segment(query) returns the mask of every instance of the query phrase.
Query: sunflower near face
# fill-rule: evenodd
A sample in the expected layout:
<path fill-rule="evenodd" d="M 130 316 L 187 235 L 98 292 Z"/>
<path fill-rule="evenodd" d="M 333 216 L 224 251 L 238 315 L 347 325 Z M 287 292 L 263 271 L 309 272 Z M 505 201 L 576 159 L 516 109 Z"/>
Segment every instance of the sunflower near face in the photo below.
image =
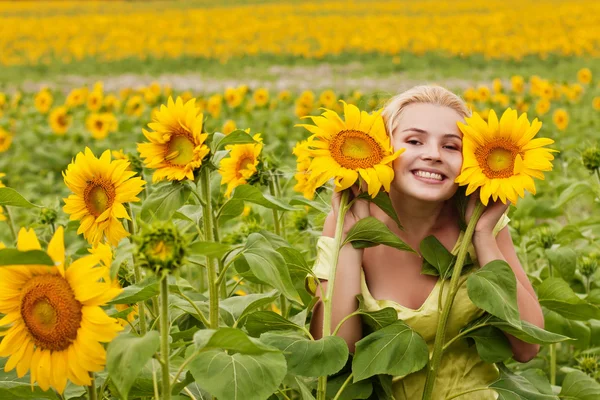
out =
<path fill-rule="evenodd" d="M 366 182 L 369 195 L 374 198 L 382 187 L 389 192 L 394 173 L 392 163 L 405 149 L 394 152 L 381 115 L 381 110 L 370 114 L 360 110 L 355 106 L 343 102 L 345 120 L 343 122 L 336 112 L 327 109 L 320 117 L 309 116 L 316 125 L 298 124 L 314 134 L 309 138 L 309 154 L 312 159 L 310 164 L 308 181 L 316 187 L 323 185 L 327 180 L 333 178 L 336 192 L 349 188 L 356 182 L 359 176 Z"/>
<path fill-rule="evenodd" d="M 204 158 L 210 151 L 205 142 L 208 134 L 202 133 L 203 121 L 203 115 L 195 106 L 195 98 L 184 104 L 180 97 L 175 101 L 170 97 L 167 106 L 162 105 L 154 120 L 147 125 L 152 131 L 142 130 L 149 142 L 137 144 L 137 148 L 147 167 L 155 170 L 153 177 L 153 182 L 164 180 L 175 180 L 194 179 L 194 171 L 200 167 Z"/>
<path fill-rule="evenodd" d="M 9 357 L 4 368 L 7 372 L 16 368 L 17 376 L 22 378 L 29 370 L 32 386 L 36 381 L 42 390 L 53 388 L 62 394 L 69 380 L 77 385 L 86 386 L 92 384 L 89 373 L 103 370 L 106 360 L 106 352 L 101 343 L 111 342 L 122 328 L 116 320 L 108 316 L 101 307 L 118 295 L 121 291 L 102 280 L 106 269 L 95 255 L 84 256 L 72 262 L 69 266 L 65 266 L 64 229 L 59 227 L 49 243 L 47 252 L 55 263 L 53 267 L 38 265 L 24 266 L 16 265 L 0 268 L 0 312 L 6 315 L 0 321 L 0 326 L 9 326 L 0 345 L 0 357 Z M 34 231 L 22 228 L 18 235 L 17 248 L 22 251 L 42 249 Z"/>
<path fill-rule="evenodd" d="M 49 120 L 50 125 L 53 132 L 58 135 L 64 135 L 70 127 L 72 121 L 72 117 L 68 114 L 68 110 L 66 106 L 62 106 L 56 108 L 50 113 Z"/>
<path fill-rule="evenodd" d="M 226 150 L 229 150 L 229 157 L 223 159 L 220 164 L 219 172 L 222 176 L 221 185 L 227 184 L 227 188 L 225 196 L 229 198 L 233 189 L 240 185 L 246 184 L 248 179 L 257 173 L 257 167 L 259 163 L 259 157 L 263 147 L 262 140 L 259 132 L 252 137 L 257 143 L 242 144 L 226 146 Z"/>
<path fill-rule="evenodd" d="M 507 108 L 499 121 L 493 109 L 489 114 L 487 123 L 476 113 L 471 117 L 465 119 L 466 125 L 458 121 L 458 125 L 463 134 L 463 163 L 461 173 L 455 180 L 461 185 L 468 185 L 466 194 L 469 195 L 479 188 L 481 202 L 486 206 L 491 196 L 495 202 L 498 198 L 504 203 L 509 200 L 516 205 L 519 196 L 523 199 L 525 189 L 535 195 L 536 190 L 533 177 L 544 180 L 543 171 L 552 171 L 553 149 L 542 147 L 554 143 L 553 139 L 541 138 L 533 139 L 543 124 L 536 119 L 530 124 L 526 114 L 522 114 L 517 119 L 517 111 Z"/>
<path fill-rule="evenodd" d="M 130 219 L 123 203 L 140 201 L 136 196 L 141 192 L 145 183 L 141 178 L 133 176 L 137 173 L 127 170 L 129 162 L 122 160 L 111 161 L 111 153 L 108 149 L 97 159 L 90 149 L 86 148 L 84 153 L 80 152 L 63 173 L 65 184 L 73 192 L 65 201 L 64 211 L 70 215 L 70 220 L 81 220 L 77 234 L 83 233 L 85 239 L 94 246 L 106 239 L 111 245 L 116 246 L 122 238 L 130 236 L 119 219 Z"/>

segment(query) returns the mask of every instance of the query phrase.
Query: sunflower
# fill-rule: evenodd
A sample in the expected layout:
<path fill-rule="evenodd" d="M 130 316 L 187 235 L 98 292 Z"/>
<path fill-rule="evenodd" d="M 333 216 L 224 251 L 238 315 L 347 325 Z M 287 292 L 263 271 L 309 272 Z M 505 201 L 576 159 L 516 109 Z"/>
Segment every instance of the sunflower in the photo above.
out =
<path fill-rule="evenodd" d="M 239 90 L 235 88 L 229 87 L 225 89 L 224 97 L 226 102 L 229 108 L 234 108 L 238 107 L 241 103 L 243 99 L 243 95 L 240 90 Z"/>
<path fill-rule="evenodd" d="M 51 128 L 55 134 L 60 135 L 64 135 L 67 131 L 71 123 L 72 119 L 68 114 L 68 109 L 64 106 L 60 106 L 62 107 L 58 107 L 51 112 L 49 117 L 49 121 Z"/>
<path fill-rule="evenodd" d="M 87 241 L 95 246 L 106 237 L 109 243 L 115 247 L 122 238 L 129 236 L 119 219 L 121 218 L 130 219 L 122 203 L 139 201 L 137 194 L 141 192 L 145 183 L 141 178 L 133 176 L 137 173 L 127 170 L 129 162 L 122 160 L 111 161 L 111 153 L 108 149 L 97 159 L 90 149 L 86 148 L 84 153 L 79 153 L 63 174 L 65 184 L 74 193 L 64 200 L 66 205 L 62 209 L 70 215 L 70 220 L 80 220 L 81 224 L 77 233 L 82 233 Z"/>
<path fill-rule="evenodd" d="M 2 206 L 0 206 L 0 222 L 6 221 L 7 219 L 7 218 L 4 214 L 4 210 Z"/>
<path fill-rule="evenodd" d="M 328 108 L 332 108 L 336 105 L 337 97 L 334 91 L 332 90 L 325 90 L 320 94 L 319 99 L 319 103 L 324 107 Z"/>
<path fill-rule="evenodd" d="M 542 147 L 555 142 L 551 139 L 541 138 L 533 139 L 540 129 L 542 124 L 536 118 L 531 124 L 524 113 L 518 118 L 517 111 L 509 108 L 504 113 L 499 122 L 495 110 L 490 110 L 487 124 L 476 112 L 472 117 L 466 119 L 466 124 L 459 122 L 458 126 L 463 133 L 463 164 L 461 173 L 455 181 L 461 185 L 469 185 L 466 192 L 467 196 L 480 187 L 480 200 L 486 206 L 491 196 L 495 202 L 499 198 L 505 204 L 507 199 L 516 204 L 519 196 L 524 197 L 524 189 L 535 194 L 535 185 L 532 177 L 544 179 L 543 171 L 552 171 L 553 150 Z"/>
<path fill-rule="evenodd" d="M 10 148 L 12 141 L 12 135 L 0 127 L 0 153 L 5 152 Z"/>
<path fill-rule="evenodd" d="M 600 96 L 598 96 L 593 98 L 592 105 L 595 111 L 600 111 Z"/>
<path fill-rule="evenodd" d="M 122 328 L 116 320 L 108 316 L 101 307 L 120 293 L 120 289 L 112 288 L 109 283 L 101 281 L 106 269 L 95 254 L 81 257 L 66 267 L 65 262 L 64 231 L 60 226 L 49 243 L 47 252 L 55 263 L 53 267 L 37 265 L 28 266 L 12 265 L 0 269 L 0 312 L 6 315 L 0 320 L 0 326 L 9 326 L 0 345 L 0 357 L 9 357 L 4 368 L 7 372 L 16 368 L 18 377 L 22 377 L 29 371 L 32 386 L 36 381 L 43 391 L 52 387 L 62 395 L 68 380 L 77 385 L 86 386 L 91 384 L 90 372 L 102 371 L 106 361 L 106 352 L 101 343 L 111 342 Z M 34 231 L 22 228 L 18 235 L 17 249 L 23 250 L 42 249 Z"/>
<path fill-rule="evenodd" d="M 342 121 L 338 114 L 333 111 L 327 110 L 319 117 L 309 116 L 316 125 L 299 124 L 314 134 L 309 139 L 309 153 L 312 158 L 309 169 L 310 176 L 307 180 L 317 187 L 323 185 L 329 178 L 334 178 L 336 192 L 343 190 L 353 185 L 360 175 L 367 184 L 369 194 L 374 198 L 382 187 L 389 192 L 394 173 L 391 164 L 405 149 L 398 150 L 394 153 L 381 116 L 381 110 L 372 114 L 359 110 L 356 106 L 347 104 L 341 100 L 344 108 L 345 121 Z"/>
<path fill-rule="evenodd" d="M 43 89 L 36 95 L 34 101 L 36 109 L 42 114 L 46 114 L 49 110 L 52 105 L 53 101 L 53 97 L 51 93 L 47 89 Z"/>
<path fill-rule="evenodd" d="M 195 98 L 184 104 L 180 97 L 175 102 L 170 97 L 167 106 L 162 105 L 154 121 L 147 125 L 154 131 L 143 130 L 144 135 L 151 142 L 138 144 L 137 148 L 147 167 L 154 169 L 153 182 L 166 179 L 173 180 L 194 179 L 194 170 L 200 167 L 205 156 L 209 153 L 209 149 L 205 143 L 208 134 L 202 133 L 203 121 L 203 115 L 195 107 Z"/>
<path fill-rule="evenodd" d="M 512 76 L 510 80 L 511 82 L 511 90 L 516 93 L 519 94 L 523 93 L 525 84 L 524 78 L 522 76 L 516 75 L 517 76 Z"/>
<path fill-rule="evenodd" d="M 76 107 L 84 103 L 86 99 L 85 92 L 80 88 L 75 88 L 69 93 L 65 102 L 65 104 L 69 107 Z"/>
<path fill-rule="evenodd" d="M 315 176 L 310 179 L 311 175 L 309 171 L 311 161 L 309 143 L 307 139 L 296 144 L 293 150 L 293 154 L 297 156 L 297 171 L 294 177 L 298 183 L 293 188 L 293 190 L 301 194 L 309 200 L 312 200 L 317 190 L 316 182 L 319 181 L 319 176 Z"/>
<path fill-rule="evenodd" d="M 227 184 L 227 188 L 225 196 L 229 198 L 234 188 L 240 185 L 246 184 L 248 179 L 252 176 L 257 173 L 257 167 L 259 163 L 259 156 L 262 150 L 263 145 L 260 133 L 253 135 L 253 138 L 257 143 L 242 144 L 226 146 L 226 150 L 230 151 L 228 158 L 224 158 L 220 163 L 220 167 L 219 172 L 222 176 L 221 185 Z"/>
<path fill-rule="evenodd" d="M 592 80 L 592 73 L 590 69 L 588 68 L 581 68 L 577 73 L 577 77 L 578 81 L 582 84 L 589 84 Z"/>
<path fill-rule="evenodd" d="M 145 110 L 145 106 L 142 99 L 140 95 L 136 95 L 131 97 L 127 102 L 125 108 L 125 113 L 130 116 L 140 117 Z"/>
<path fill-rule="evenodd" d="M 91 113 L 86 119 L 86 127 L 91 134 L 93 138 L 100 140 L 105 138 L 108 136 L 110 125 L 106 119 L 102 114 L 96 113 Z"/>
<path fill-rule="evenodd" d="M 0 188 L 5 187 L 5 186 L 2 181 L 1 179 L 7 175 L 5 173 L 1 173 L 0 171 Z"/>
<path fill-rule="evenodd" d="M 119 110 L 121 106 L 121 102 L 115 95 L 109 94 L 104 99 L 104 106 L 106 110 L 112 112 L 117 111 Z"/>
<path fill-rule="evenodd" d="M 253 99 L 257 106 L 261 107 L 266 105 L 268 102 L 270 97 L 269 92 L 266 88 L 258 88 L 253 94 Z"/>
<path fill-rule="evenodd" d="M 236 124 L 234 120 L 228 119 L 228 121 L 227 119 L 223 125 L 222 129 L 222 133 L 226 135 L 227 135 L 232 132 L 237 128 Z"/>
<path fill-rule="evenodd" d="M 543 116 L 544 115 L 550 110 L 551 104 L 549 100 L 545 98 L 541 98 L 543 99 L 538 100 L 535 106 L 535 110 L 537 115 L 539 116 Z"/>
<path fill-rule="evenodd" d="M 104 96 L 102 91 L 100 90 L 94 90 L 88 95 L 87 102 L 87 106 L 88 110 L 95 112 L 99 111 L 103 104 Z"/>
<path fill-rule="evenodd" d="M 206 106 L 206 110 L 210 113 L 213 118 L 218 118 L 221 112 L 222 106 L 222 96 L 218 94 L 211 96 L 208 100 Z"/>
<path fill-rule="evenodd" d="M 556 127 L 561 131 L 566 129 L 568 125 L 569 121 L 569 116 L 567 112 L 563 109 L 561 108 L 562 109 L 557 109 L 553 114 L 553 121 Z"/>

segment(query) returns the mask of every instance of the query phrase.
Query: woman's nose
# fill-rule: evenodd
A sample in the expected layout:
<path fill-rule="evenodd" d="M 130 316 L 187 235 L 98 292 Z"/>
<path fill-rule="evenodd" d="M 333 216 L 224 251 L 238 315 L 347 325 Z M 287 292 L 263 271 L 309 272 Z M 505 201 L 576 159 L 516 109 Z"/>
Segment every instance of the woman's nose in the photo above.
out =
<path fill-rule="evenodd" d="M 426 160 L 441 161 L 441 153 L 437 145 L 430 145 L 428 146 L 424 146 L 424 151 L 422 155 L 422 159 Z"/>

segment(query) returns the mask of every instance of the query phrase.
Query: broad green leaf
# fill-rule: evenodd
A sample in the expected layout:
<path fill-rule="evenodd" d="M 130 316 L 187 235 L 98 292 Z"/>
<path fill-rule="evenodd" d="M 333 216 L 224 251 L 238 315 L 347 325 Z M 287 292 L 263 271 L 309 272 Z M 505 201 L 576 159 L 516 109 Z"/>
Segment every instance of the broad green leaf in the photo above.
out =
<path fill-rule="evenodd" d="M 501 330 L 492 326 L 486 326 L 469 333 L 464 337 L 473 339 L 475 343 L 479 356 L 487 363 L 492 363 L 501 362 L 511 358 L 513 354 L 511 346 L 507 338 Z"/>
<path fill-rule="evenodd" d="M 286 359 L 288 371 L 296 375 L 315 377 L 335 374 L 343 368 L 347 361 L 349 353 L 347 344 L 343 338 L 336 336 L 328 336 L 315 341 L 307 338 L 295 332 L 266 332 L 259 337 L 261 341 L 282 351 Z"/>
<path fill-rule="evenodd" d="M 299 196 L 295 196 L 290 200 L 289 204 L 292 205 L 305 205 L 313 208 L 322 213 L 326 214 L 329 212 L 330 206 L 322 202 L 307 200 L 306 198 Z"/>
<path fill-rule="evenodd" d="M 235 188 L 233 196 L 233 199 L 241 200 L 260 205 L 267 208 L 283 211 L 292 211 L 297 209 L 279 200 L 268 194 L 263 193 L 261 190 L 251 185 L 245 184 L 246 185 L 241 185 Z"/>
<path fill-rule="evenodd" d="M 277 291 L 273 290 L 266 293 L 249 294 L 244 296 L 235 296 L 219 301 L 219 307 L 228 310 L 235 319 L 240 319 L 262 306 L 273 303 L 278 296 Z"/>
<path fill-rule="evenodd" d="M 222 223 L 237 217 L 243 213 L 244 207 L 244 203 L 242 200 L 234 199 L 229 199 L 219 210 L 217 216 L 219 222 Z"/>
<path fill-rule="evenodd" d="M 388 193 L 380 191 L 375 198 L 371 198 L 369 194 L 364 192 L 359 195 L 358 198 L 364 199 L 374 203 L 391 218 L 395 222 L 399 229 L 403 230 L 401 223 L 395 211 Z"/>
<path fill-rule="evenodd" d="M 53 390 L 44 391 L 37 385 L 33 386 L 28 382 L 12 380 L 2 380 L 0 383 L 0 398 L 9 400 L 18 399 L 36 399 L 34 400 L 44 399 L 59 400 L 59 398 Z"/>
<path fill-rule="evenodd" d="M 423 338 L 402 321 L 398 320 L 392 324 L 368 335 L 356 343 L 356 349 L 352 364 L 355 382 L 365 379 L 377 374 L 404 375 L 420 370 L 427 364 L 429 353 L 427 345 Z"/>
<path fill-rule="evenodd" d="M 446 278 L 448 271 L 452 264 L 454 257 L 435 236 L 431 235 L 422 240 L 419 246 L 420 251 L 425 263 L 425 261 L 437 270 L 439 276 Z"/>
<path fill-rule="evenodd" d="M 467 288 L 469 297 L 476 306 L 499 318 L 508 322 L 512 325 L 518 327 L 521 325 L 517 301 L 517 283 L 514 273 L 508 264 L 502 260 L 494 260 L 482 267 L 482 268 L 471 274 L 467 280 Z"/>
<path fill-rule="evenodd" d="M 312 271 L 305 259 L 302 255 L 302 253 L 295 249 L 290 247 L 277 247 L 277 252 L 281 254 L 284 258 L 291 276 L 293 282 L 300 281 L 304 279 L 307 275 L 311 275 Z"/>
<path fill-rule="evenodd" d="M 179 208 L 173 215 L 173 219 L 180 219 L 189 221 L 198 224 L 201 219 L 202 215 L 202 207 L 196 204 L 188 204 Z"/>
<path fill-rule="evenodd" d="M 570 319 L 577 320 L 600 319 L 600 308 L 581 299 L 577 295 L 571 288 L 567 282 L 559 278 L 548 278 L 538 286 L 538 297 L 540 304 Z"/>
<path fill-rule="evenodd" d="M 372 395 L 373 387 L 371 380 L 364 380 L 352 383 L 352 378 L 348 385 L 344 389 L 338 400 L 352 400 L 367 399 Z M 328 380 L 326 394 L 328 399 L 333 399 L 341 387 L 348 377 L 350 373 L 344 373 L 344 374 Z"/>
<path fill-rule="evenodd" d="M 143 368 L 146 364 L 158 350 L 160 345 L 160 337 L 158 331 L 150 331 L 145 335 L 141 337 L 130 333 L 118 335 L 108 346 L 107 353 L 107 370 L 122 399 L 127 400 L 130 389 Z"/>
<path fill-rule="evenodd" d="M 358 312 L 359 311 L 363 322 L 369 326 L 373 330 L 371 331 L 376 331 L 382 328 L 392 324 L 398 320 L 398 312 L 394 308 L 390 307 L 386 307 L 380 310 L 372 311 L 367 310 L 364 304 L 364 297 L 360 294 L 355 296 L 359 302 Z"/>
<path fill-rule="evenodd" d="M 141 219 L 146 222 L 150 222 L 155 219 L 162 220 L 169 220 L 176 211 L 185 204 L 191 192 L 188 185 L 177 182 L 170 182 L 157 185 L 147 198 L 143 202 L 141 213 Z"/>
<path fill-rule="evenodd" d="M 276 330 L 301 330 L 302 328 L 274 312 L 270 311 L 258 311 L 248 315 L 244 326 L 251 336 L 258 337 L 265 332 Z"/>
<path fill-rule="evenodd" d="M 555 203 L 554 206 L 555 209 L 560 209 L 562 212 L 562 206 L 569 201 L 576 197 L 587 194 L 593 195 L 594 192 L 591 186 L 586 182 L 578 181 L 573 183 L 567 188 L 562 190 L 559 197 Z"/>
<path fill-rule="evenodd" d="M 202 255 L 210 257 L 216 257 L 220 258 L 233 248 L 232 246 L 227 244 L 216 242 L 201 241 L 197 241 L 192 243 L 188 246 L 188 250 L 190 255 Z"/>
<path fill-rule="evenodd" d="M 107 304 L 131 304 L 149 299 L 159 294 L 160 291 L 158 282 L 154 276 L 148 278 L 137 284 L 131 285 L 123 289 L 123 291 L 114 299 Z"/>
<path fill-rule="evenodd" d="M 558 272 L 563 279 L 568 282 L 573 279 L 575 273 L 577 254 L 572 248 L 566 247 L 559 247 L 545 250 L 546 255 L 554 270 Z"/>
<path fill-rule="evenodd" d="M 2 187 L 0 190 L 0 206 L 9 206 L 27 208 L 37 208 L 42 207 L 31 203 L 15 190 L 11 188 L 7 187 Z"/>
<path fill-rule="evenodd" d="M 280 352 L 273 352 L 255 355 L 238 353 L 230 355 L 220 350 L 210 350 L 202 353 L 189 364 L 189 369 L 198 385 L 219 399 L 238 400 L 264 400 L 277 390 L 286 374 L 287 369 L 285 358 Z"/>
<path fill-rule="evenodd" d="M 277 289 L 286 297 L 291 300 L 302 303 L 301 299 L 291 280 L 290 274 L 283 256 L 273 249 L 265 238 L 258 233 L 254 233 L 249 236 L 242 256 L 246 261 L 254 276 L 261 281 L 270 285 Z"/>
<path fill-rule="evenodd" d="M 316 400 L 312 393 L 310 389 L 299 377 L 294 377 L 295 381 L 298 386 L 299 387 L 302 400 Z"/>
<path fill-rule="evenodd" d="M 587 302 L 595 305 L 599 305 L 600 307 L 600 288 L 591 289 L 589 294 L 585 299 Z"/>
<path fill-rule="evenodd" d="M 54 262 L 48 254 L 41 250 L 34 250 L 22 251 L 12 248 L 7 248 L 3 249 L 0 249 L 0 266 L 23 265 L 40 265 L 55 266 Z"/>
<path fill-rule="evenodd" d="M 224 327 L 217 330 L 211 329 L 200 329 L 194 336 L 194 343 L 197 349 L 221 349 L 244 354 L 251 354 L 256 355 L 276 351 L 275 349 L 267 346 L 255 339 L 249 337 L 240 329 Z"/>
<path fill-rule="evenodd" d="M 492 326 L 496 327 L 507 333 L 512 335 L 519 339 L 528 343 L 532 343 L 544 345 L 570 340 L 570 337 L 565 336 L 542 329 L 526 321 L 521 321 L 521 327 L 516 327 L 504 321 L 497 318 L 492 318 L 486 323 Z"/>
<path fill-rule="evenodd" d="M 489 387 L 495 390 L 499 395 L 498 400 L 558 400 L 557 396 L 540 393 L 539 391 L 530 381 L 523 377 L 513 373 L 500 363 L 499 365 L 500 375 L 499 379 L 490 385 Z"/>
<path fill-rule="evenodd" d="M 572 338 L 574 340 L 569 344 L 581 349 L 586 349 L 590 346 L 591 330 L 585 321 L 570 320 L 555 312 L 543 307 L 545 326 L 545 330 L 551 332 Z"/>
<path fill-rule="evenodd" d="M 539 392 L 543 394 L 553 395 L 552 387 L 549 381 L 545 372 L 539 369 L 527 369 L 521 373 L 521 377 L 527 379 L 530 383 L 534 385 Z"/>
<path fill-rule="evenodd" d="M 350 230 L 342 246 L 347 243 L 352 243 L 353 248 L 364 248 L 376 246 L 380 244 L 386 245 L 404 251 L 415 252 L 412 248 L 405 243 L 392 232 L 389 229 L 383 222 L 374 217 L 368 217 L 358 221 Z"/>
<path fill-rule="evenodd" d="M 215 137 L 216 140 L 218 140 L 217 144 L 214 146 L 213 151 L 222 150 L 225 146 L 230 145 L 243 144 L 256 143 L 250 134 L 249 134 L 243 130 L 235 130 L 230 133 L 224 137 L 220 138 Z"/>
<path fill-rule="evenodd" d="M 584 373 L 576 370 L 567 374 L 562 384 L 562 388 L 559 395 L 561 399 L 576 400 L 598 400 L 600 397 L 600 384 L 595 380 Z"/>

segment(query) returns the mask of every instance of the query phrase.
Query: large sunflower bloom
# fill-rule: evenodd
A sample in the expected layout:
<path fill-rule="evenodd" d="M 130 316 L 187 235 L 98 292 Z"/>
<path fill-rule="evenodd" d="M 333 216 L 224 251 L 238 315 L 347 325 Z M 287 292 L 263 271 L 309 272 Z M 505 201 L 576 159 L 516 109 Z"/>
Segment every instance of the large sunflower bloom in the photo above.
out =
<path fill-rule="evenodd" d="M 208 134 L 202 133 L 203 121 L 203 115 L 195 106 L 195 98 L 184 104 L 181 98 L 177 98 L 176 102 L 169 98 L 167 106 L 162 105 L 153 122 L 147 124 L 152 131 L 143 130 L 144 135 L 151 143 L 138 143 L 137 148 L 147 167 L 154 169 L 153 183 L 164 179 L 173 180 L 195 179 L 193 171 L 201 166 L 203 158 L 209 153 L 209 149 L 205 143 Z"/>
<path fill-rule="evenodd" d="M 91 384 L 90 372 L 102 371 L 106 361 L 106 352 L 100 342 L 111 342 L 122 328 L 116 320 L 108 316 L 101 307 L 119 294 L 121 290 L 111 287 L 110 283 L 101 281 L 106 269 L 95 255 L 89 255 L 78 259 L 65 268 L 64 230 L 60 226 L 49 243 L 47 252 L 56 266 L 21 266 L 17 265 L 0 268 L 0 312 L 6 315 L 0 321 L 0 326 L 9 326 L 0 345 L 0 357 L 9 357 L 5 365 L 5 372 L 16 368 L 18 377 L 22 377 L 29 371 L 32 386 L 36 381 L 42 390 L 47 390 L 52 387 L 62 394 L 66 386 L 67 379 L 77 385 L 85 386 Z M 34 231 L 22 228 L 19 233 L 17 247 L 21 251 L 41 248 Z"/>
<path fill-rule="evenodd" d="M 391 164 L 404 150 L 393 151 L 390 139 L 386 132 L 380 110 L 369 115 L 366 111 L 360 111 L 356 106 L 347 104 L 342 101 L 344 108 L 345 121 L 342 121 L 337 113 L 326 109 L 322 116 L 309 116 L 316 125 L 299 124 L 314 134 L 309 139 L 310 155 L 312 159 L 309 170 L 310 176 L 308 180 L 314 180 L 315 187 L 322 186 L 329 178 L 334 178 L 336 192 L 343 190 L 353 185 L 360 175 L 367 184 L 369 194 L 374 198 L 383 186 L 388 193 L 394 176 L 394 172 Z"/>
<path fill-rule="evenodd" d="M 517 119 L 517 111 L 509 108 L 504 113 L 499 121 L 494 111 L 490 110 L 487 123 L 476 113 L 471 117 L 466 119 L 467 124 L 457 123 L 463 134 L 463 163 L 461 173 L 455 181 L 461 185 L 469 185 L 466 192 L 467 196 L 480 187 L 480 200 L 486 206 L 491 196 L 495 202 L 499 198 L 505 204 L 508 198 L 515 205 L 519 196 L 524 198 L 524 189 L 534 194 L 536 190 L 532 177 L 544 179 L 543 171 L 552 171 L 553 150 L 542 147 L 553 143 L 553 139 L 541 138 L 533 139 L 543 124 L 536 119 L 530 124 L 526 114 L 522 114 Z"/>
<path fill-rule="evenodd" d="M 257 167 L 259 163 L 259 156 L 263 148 L 262 139 L 259 132 L 252 137 L 257 143 L 242 144 L 226 146 L 226 149 L 230 151 L 229 157 L 221 160 L 219 172 L 222 177 L 221 184 L 227 184 L 226 197 L 230 197 L 232 190 L 240 185 L 246 184 L 248 179 L 257 173 Z"/>
<path fill-rule="evenodd" d="M 111 161 L 111 153 L 108 149 L 97 159 L 90 149 L 86 148 L 84 153 L 79 153 L 63 174 L 65 183 L 74 194 L 65 199 L 64 211 L 69 214 L 71 220 L 80 220 L 81 224 L 77 233 L 82 233 L 87 241 L 95 246 L 106 237 L 110 245 L 117 246 L 121 239 L 129 235 L 121 223 L 120 218 L 130 219 L 123 203 L 140 201 L 136 194 L 141 192 L 145 183 L 141 178 L 133 176 L 137 173 L 128 170 L 130 162 L 123 160 L 117 160 Z"/>

